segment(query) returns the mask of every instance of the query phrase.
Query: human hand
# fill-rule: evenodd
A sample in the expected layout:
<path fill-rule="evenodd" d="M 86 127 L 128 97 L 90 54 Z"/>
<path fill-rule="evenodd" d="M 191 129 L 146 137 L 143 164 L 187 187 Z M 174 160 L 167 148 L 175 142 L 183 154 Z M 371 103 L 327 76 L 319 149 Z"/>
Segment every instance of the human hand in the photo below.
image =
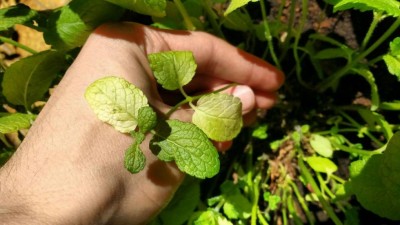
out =
<path fill-rule="evenodd" d="M 187 94 L 213 90 L 232 82 L 242 85 L 226 90 L 242 99 L 245 124 L 254 120 L 256 108 L 266 109 L 271 107 L 275 100 L 275 92 L 283 82 L 283 75 L 269 64 L 236 48 L 217 38 L 201 32 L 171 31 L 160 30 L 137 24 L 106 24 L 97 29 L 90 37 L 34 124 L 25 140 L 12 158 L 0 171 L 0 197 L 7 200 L 0 203 L 0 214 L 3 210 L 12 219 L 21 219 L 20 214 L 29 219 L 30 224 L 129 224 L 144 224 L 161 209 L 170 198 L 183 179 L 183 175 L 174 164 L 161 162 L 146 148 L 147 165 L 143 172 L 131 175 L 123 166 L 124 151 L 132 141 L 130 137 L 119 133 L 109 126 L 98 120 L 83 98 L 85 90 L 89 84 L 102 77 L 111 75 L 120 76 L 139 87 L 147 96 L 151 105 L 164 114 L 170 109 L 169 103 L 177 98 L 158 91 L 147 60 L 147 54 L 156 52 L 172 50 L 188 50 L 193 52 L 198 66 L 197 73 L 192 83 L 184 87 Z M 187 110 L 178 110 L 171 117 L 190 121 L 191 113 Z M 142 146 L 148 146 L 148 140 Z M 226 147 L 217 143 L 220 148 Z"/>

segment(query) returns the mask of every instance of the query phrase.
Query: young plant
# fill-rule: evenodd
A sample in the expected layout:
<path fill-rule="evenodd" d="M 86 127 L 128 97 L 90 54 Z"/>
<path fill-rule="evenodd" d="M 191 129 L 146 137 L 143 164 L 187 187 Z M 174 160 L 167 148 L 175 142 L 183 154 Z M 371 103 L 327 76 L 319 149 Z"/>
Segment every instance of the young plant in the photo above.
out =
<path fill-rule="evenodd" d="M 133 143 L 125 152 L 125 167 L 132 173 L 136 173 L 144 169 L 146 159 L 141 149 L 140 145 L 144 140 L 147 134 L 152 134 L 149 147 L 160 160 L 168 162 L 174 160 L 180 170 L 198 178 L 209 178 L 218 173 L 220 165 L 218 152 L 209 138 L 218 141 L 225 141 L 234 138 L 240 131 L 242 126 L 241 109 L 241 103 L 239 98 L 226 94 L 220 93 L 221 90 L 196 96 L 190 96 L 184 92 L 183 86 L 189 83 L 194 76 L 197 67 L 192 53 L 188 51 L 171 51 L 151 54 L 148 56 L 151 68 L 158 83 L 166 90 L 179 90 L 185 98 L 168 112 L 166 121 L 156 115 L 142 91 L 122 78 L 111 76 L 97 80 L 88 87 L 85 94 L 85 98 L 99 119 L 111 125 L 120 132 L 129 133 L 134 139 Z M 189 104 L 194 111 L 192 123 L 167 119 L 171 114 L 185 104 Z"/>

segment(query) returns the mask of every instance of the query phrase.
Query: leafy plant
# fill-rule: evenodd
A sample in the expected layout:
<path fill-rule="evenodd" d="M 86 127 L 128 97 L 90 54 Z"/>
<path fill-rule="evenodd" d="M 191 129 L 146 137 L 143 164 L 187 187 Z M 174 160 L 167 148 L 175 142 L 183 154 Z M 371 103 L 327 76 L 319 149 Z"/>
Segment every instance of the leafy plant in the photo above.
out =
<path fill-rule="evenodd" d="M 258 1 L 242 0 L 172 0 L 168 1 L 142 0 L 129 1 L 121 0 L 73 0 L 68 4 L 55 10 L 38 11 L 21 4 L 0 10 L 0 41 L 19 47 L 33 55 L 7 66 L 2 60 L 0 70 L 2 81 L 2 104 L 8 104 L 0 118 L 0 163 L 4 163 L 11 155 L 40 110 L 35 104 L 48 98 L 48 90 L 62 75 L 91 32 L 100 24 L 113 21 L 129 20 L 167 29 L 199 30 L 214 34 L 237 46 L 270 62 L 285 72 L 287 80 L 280 93 L 277 106 L 266 114 L 259 112 L 259 120 L 250 128 L 242 129 L 240 100 L 218 91 L 197 96 L 188 96 L 183 87 L 193 80 L 196 70 L 195 60 L 190 52 L 162 52 L 149 55 L 148 59 L 155 78 L 162 88 L 172 91 L 180 91 L 184 98 L 163 117 L 156 114 L 140 89 L 119 77 L 111 76 L 94 82 L 87 90 L 86 98 L 99 118 L 121 132 L 130 134 L 134 140 L 125 153 L 125 167 L 132 172 L 138 172 L 145 167 L 145 156 L 141 149 L 142 141 L 152 135 L 149 147 L 162 161 L 174 160 L 182 171 L 199 178 L 214 177 L 202 182 L 188 179 L 165 210 L 154 220 L 153 224 L 321 224 L 329 220 L 334 224 L 396 224 L 399 219 L 397 159 L 400 101 L 398 94 L 400 70 L 399 49 L 400 3 L 396 0 L 279 0 Z M 51 45 L 51 50 L 39 52 L 14 40 L 12 27 L 17 23 L 43 32 L 46 43 Z M 170 115 L 185 104 L 194 111 L 192 123 L 169 119 Z M 222 155 L 218 154 L 209 140 L 224 141 L 236 137 L 231 150 Z M 356 19 L 358 29 L 348 29 L 352 24 L 345 19 L 350 15 Z"/>

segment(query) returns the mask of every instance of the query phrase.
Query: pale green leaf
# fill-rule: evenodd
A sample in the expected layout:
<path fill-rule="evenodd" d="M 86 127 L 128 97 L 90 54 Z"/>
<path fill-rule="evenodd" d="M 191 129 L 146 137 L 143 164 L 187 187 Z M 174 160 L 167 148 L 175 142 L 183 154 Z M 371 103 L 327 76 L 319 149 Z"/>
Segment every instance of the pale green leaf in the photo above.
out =
<path fill-rule="evenodd" d="M 54 10 L 48 19 L 47 28 L 44 33 L 44 38 L 47 44 L 52 45 L 53 49 L 67 50 L 82 46 L 92 31 L 98 26 L 106 22 L 116 21 L 123 15 L 124 9 L 103 0 L 73 0 L 68 5 L 64 6 L 57 10 Z"/>
<path fill-rule="evenodd" d="M 125 151 L 124 165 L 127 170 L 132 173 L 137 173 L 143 170 L 145 166 L 146 162 L 146 159 L 141 149 L 140 150 L 140 145 L 143 141 L 145 139 L 145 135 L 140 132 L 136 132 L 131 135 L 135 138 L 134 143 Z"/>
<path fill-rule="evenodd" d="M 194 108 L 195 111 L 192 118 L 192 122 L 205 132 L 209 138 L 218 141 L 224 141 L 231 140 L 238 135 L 242 127 L 242 104 L 239 98 L 235 97 L 231 95 L 220 93 L 215 93 L 203 96 L 198 100 L 197 104 Z"/>
<path fill-rule="evenodd" d="M 56 77 L 57 73 L 66 67 L 66 62 L 64 54 L 53 51 L 45 51 L 40 53 L 21 59 L 10 66 L 5 72 L 2 84 L 3 94 L 8 101 L 16 105 L 23 105 L 28 111 L 31 107 L 32 103 L 41 99 L 48 90 L 52 82 Z"/>
<path fill-rule="evenodd" d="M 390 44 L 390 52 L 392 55 L 400 57 L 400 37 L 395 38 L 392 42 L 390 42 L 389 46 Z"/>
<path fill-rule="evenodd" d="M 388 54 L 386 55 L 384 55 L 383 58 L 388 68 L 389 73 L 396 76 L 398 79 L 399 81 L 400 79 L 400 58 L 392 56 L 393 55 Z"/>
<path fill-rule="evenodd" d="M 160 122 L 156 129 L 156 132 L 149 146 L 156 155 L 160 156 L 160 154 L 169 159 L 173 158 L 180 170 L 198 178 L 208 178 L 212 177 L 218 173 L 220 168 L 219 157 L 217 150 L 205 134 L 201 130 L 191 123 L 187 123 L 176 120 L 167 120 L 165 124 Z"/>
<path fill-rule="evenodd" d="M 396 0 L 342 0 L 337 2 L 334 6 L 334 10 L 336 11 L 340 10 L 355 9 L 362 11 L 370 11 L 368 10 L 376 11 L 380 11 L 392 16 L 400 16 L 400 3 Z"/>
<path fill-rule="evenodd" d="M 2 117 L 0 119 L 0 133 L 4 134 L 9 133 L 15 132 L 19 130 L 29 128 L 36 117 L 36 115 L 29 114 L 15 113 L 14 114 L 10 114 Z"/>
<path fill-rule="evenodd" d="M 382 217 L 388 218 L 392 220 L 400 220 L 400 200 L 400 172 L 400 133 L 395 133 L 393 137 L 390 140 L 384 153 L 380 155 L 374 155 L 369 158 L 353 162 L 350 166 L 350 170 L 351 178 L 349 183 L 351 191 L 356 195 L 357 199 L 363 207 L 373 212 Z"/>
<path fill-rule="evenodd" d="M 244 219 L 249 218 L 251 214 L 252 206 L 250 202 L 247 198 L 243 196 L 240 190 L 238 185 L 233 183 L 232 181 L 225 181 L 221 186 L 220 188 L 222 193 L 225 200 L 225 204 L 223 206 L 224 214 L 230 219 Z"/>
<path fill-rule="evenodd" d="M 233 224 L 219 213 L 214 210 L 210 209 L 209 209 L 206 211 L 202 212 L 194 222 L 193 224 L 196 225 L 231 225 Z"/>
<path fill-rule="evenodd" d="M 322 156 L 330 158 L 331 157 L 332 157 L 334 149 L 333 148 L 329 139 L 317 134 L 312 134 L 310 140 L 310 144 L 311 146 L 314 150 L 315 151 Z"/>
<path fill-rule="evenodd" d="M 11 6 L 6 8 L 0 9 L 0 31 L 6 30 L 12 27 L 17 24 L 23 24 L 27 22 L 29 22 L 33 25 L 32 21 L 38 14 L 36 11 L 31 9 L 27 6 L 22 4 L 17 4 L 19 5 Z"/>
<path fill-rule="evenodd" d="M 154 110 L 149 106 L 145 106 L 145 107 L 140 108 L 138 112 L 138 126 L 140 130 L 140 132 L 145 133 L 153 129 L 157 124 L 157 116 Z"/>
<path fill-rule="evenodd" d="M 268 136 L 267 132 L 268 126 L 267 124 L 263 124 L 258 126 L 253 130 L 252 135 L 252 137 L 254 137 L 258 139 L 266 139 Z"/>
<path fill-rule="evenodd" d="M 138 112 L 141 107 L 148 106 L 147 99 L 142 91 L 127 81 L 121 78 L 110 76 L 98 80 L 92 83 L 86 90 L 85 97 L 90 106 L 100 120 L 109 124 L 119 131 L 125 133 L 135 130 L 138 123 Z"/>
<path fill-rule="evenodd" d="M 228 7 L 224 13 L 224 16 L 227 16 L 228 15 L 235 10 L 244 6 L 248 4 L 250 2 L 255 0 L 231 0 L 231 1 Z"/>
<path fill-rule="evenodd" d="M 281 202 L 281 199 L 279 195 L 273 195 L 269 192 L 264 192 L 263 197 L 266 202 L 268 202 L 268 208 L 271 210 L 276 210 Z"/>
<path fill-rule="evenodd" d="M 148 57 L 151 69 L 159 84 L 161 84 L 164 89 L 171 90 L 176 90 L 190 82 L 194 76 L 197 66 L 192 52 L 188 51 L 170 51 L 168 52 L 164 52 L 149 54 Z"/>
<path fill-rule="evenodd" d="M 135 11 L 135 12 L 143 14 L 152 16 L 161 17 L 165 16 L 165 9 L 167 4 L 167 0 L 105 0 L 107 1 L 115 4 L 127 9 Z"/>
<path fill-rule="evenodd" d="M 307 157 L 306 160 L 307 162 L 314 171 L 329 174 L 331 174 L 337 171 L 338 168 L 335 163 L 334 163 L 330 160 L 326 158 L 315 156 L 310 156 L 312 157 Z"/>

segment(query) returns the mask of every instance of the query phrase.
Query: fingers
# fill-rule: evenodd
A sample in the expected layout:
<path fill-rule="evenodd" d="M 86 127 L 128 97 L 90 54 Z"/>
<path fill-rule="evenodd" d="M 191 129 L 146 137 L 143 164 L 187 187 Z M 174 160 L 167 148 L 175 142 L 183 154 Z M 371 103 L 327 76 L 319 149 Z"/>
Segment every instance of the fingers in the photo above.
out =
<path fill-rule="evenodd" d="M 284 80 L 284 76 L 282 72 L 263 60 L 235 47 L 220 39 L 209 34 L 201 32 L 163 31 L 158 30 L 158 33 L 167 44 L 170 49 L 175 50 L 189 50 L 193 52 L 198 66 L 198 73 L 204 75 L 210 76 L 215 78 L 246 85 L 261 91 L 276 91 L 282 84 Z"/>

